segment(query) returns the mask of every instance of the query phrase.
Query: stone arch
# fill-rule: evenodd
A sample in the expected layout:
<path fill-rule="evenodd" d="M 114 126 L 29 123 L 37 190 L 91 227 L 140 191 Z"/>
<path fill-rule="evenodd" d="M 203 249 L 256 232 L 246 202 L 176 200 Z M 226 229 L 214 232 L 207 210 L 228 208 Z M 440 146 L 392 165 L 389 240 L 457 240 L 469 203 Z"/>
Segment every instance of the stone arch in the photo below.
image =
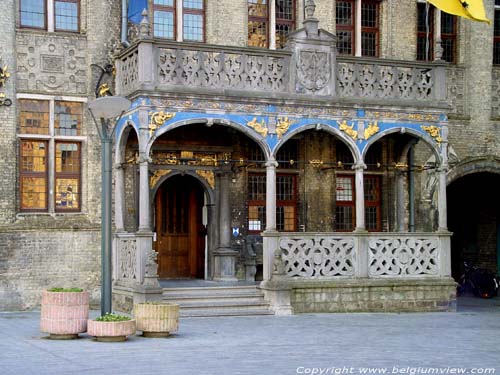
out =
<path fill-rule="evenodd" d="M 276 145 L 273 149 L 271 154 L 274 159 L 278 151 L 284 144 L 294 136 L 307 130 L 311 129 L 315 129 L 319 131 L 324 131 L 329 133 L 335 136 L 344 142 L 344 144 L 348 147 L 352 154 L 355 165 L 361 158 L 360 153 L 355 141 L 336 128 L 331 126 L 319 123 L 314 123 L 312 124 L 304 125 L 297 128 L 291 131 L 284 136 Z"/>
<path fill-rule="evenodd" d="M 460 162 L 452 168 L 449 171 L 447 175 L 447 185 L 449 185 L 456 180 L 462 177 L 472 174 L 476 173 L 487 172 L 496 174 L 500 174 L 500 158 L 495 156 L 488 156 L 490 157 L 469 158 Z"/>
<path fill-rule="evenodd" d="M 151 189 L 151 196 L 153 199 L 156 195 L 158 188 L 167 180 L 172 177 L 179 175 L 185 176 L 186 175 L 192 177 L 198 181 L 204 189 L 207 195 L 208 200 L 207 204 L 215 204 L 216 194 L 215 196 L 215 191 L 209 184 L 206 179 L 205 179 L 194 171 L 186 170 L 173 170 L 160 178 L 157 182 Z"/>
<path fill-rule="evenodd" d="M 384 137 L 390 134 L 396 133 L 400 133 L 402 134 L 406 133 L 424 141 L 429 147 L 432 151 L 437 160 L 439 165 L 442 163 L 442 159 L 440 151 L 431 137 L 424 134 L 416 130 L 410 128 L 402 127 L 397 127 L 395 128 L 387 129 L 375 135 L 368 140 L 361 154 L 362 160 L 366 157 L 366 154 L 369 148 L 375 143 L 380 140 Z"/>
<path fill-rule="evenodd" d="M 228 126 L 241 132 L 258 144 L 266 157 L 267 160 L 271 154 L 269 147 L 264 139 L 255 134 L 252 130 L 241 124 L 224 118 L 214 118 L 201 117 L 195 118 L 173 122 L 167 126 L 164 126 L 159 129 L 156 134 L 149 139 L 146 149 L 148 156 L 155 141 L 155 140 L 165 133 L 179 127 L 194 124 L 205 124 L 208 126 L 217 125 Z"/>
<path fill-rule="evenodd" d="M 138 139 L 139 139 L 139 135 L 137 131 L 137 127 L 135 123 L 131 120 L 127 120 L 124 126 L 121 126 L 119 131 L 116 135 L 116 142 L 115 153 L 114 160 L 115 158 L 115 163 L 120 164 L 124 162 L 125 152 L 126 143 L 131 130 L 134 130 Z"/>

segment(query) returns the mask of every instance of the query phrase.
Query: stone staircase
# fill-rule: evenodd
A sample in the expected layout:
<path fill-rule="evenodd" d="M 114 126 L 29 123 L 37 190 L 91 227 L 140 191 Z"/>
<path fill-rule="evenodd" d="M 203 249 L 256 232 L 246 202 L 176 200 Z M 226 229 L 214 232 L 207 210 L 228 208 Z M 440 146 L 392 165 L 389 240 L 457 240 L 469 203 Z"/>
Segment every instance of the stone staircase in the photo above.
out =
<path fill-rule="evenodd" d="M 269 309 L 269 305 L 264 299 L 264 294 L 258 289 L 256 285 L 246 285 L 236 286 L 233 285 L 229 286 L 200 286 L 178 287 L 164 287 L 162 301 L 170 303 L 176 303 L 180 305 L 180 317 L 203 317 L 228 316 L 274 315 Z"/>

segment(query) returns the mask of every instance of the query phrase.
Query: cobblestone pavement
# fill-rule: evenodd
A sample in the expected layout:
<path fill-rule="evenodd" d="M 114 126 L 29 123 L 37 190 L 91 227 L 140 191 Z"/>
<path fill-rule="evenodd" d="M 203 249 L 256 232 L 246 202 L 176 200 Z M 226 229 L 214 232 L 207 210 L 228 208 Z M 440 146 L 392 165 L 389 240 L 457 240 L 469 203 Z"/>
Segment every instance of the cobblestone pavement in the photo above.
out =
<path fill-rule="evenodd" d="M 181 319 L 179 333 L 171 338 L 155 339 L 133 336 L 123 343 L 101 343 L 86 335 L 77 340 L 59 341 L 46 339 L 39 331 L 39 312 L 0 313 L 0 374 L 142 374 L 201 374 L 205 375 L 268 374 L 379 374 L 458 374 L 463 373 L 500 374 L 500 298 L 489 300 L 464 297 L 459 300 L 459 311 L 455 313 L 406 313 L 308 314 L 285 317 L 266 317 L 191 318 Z"/>

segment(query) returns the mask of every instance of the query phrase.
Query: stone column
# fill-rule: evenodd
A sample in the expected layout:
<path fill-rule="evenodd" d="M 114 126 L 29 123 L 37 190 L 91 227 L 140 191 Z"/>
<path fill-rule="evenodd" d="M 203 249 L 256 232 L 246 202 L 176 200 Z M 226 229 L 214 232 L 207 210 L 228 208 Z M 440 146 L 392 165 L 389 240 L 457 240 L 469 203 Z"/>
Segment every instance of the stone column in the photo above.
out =
<path fill-rule="evenodd" d="M 115 172 L 115 187 L 114 191 L 115 207 L 115 226 L 116 232 L 124 232 L 124 214 L 125 198 L 124 194 L 125 189 L 124 184 L 124 171 L 123 167 L 120 163 L 116 163 L 114 168 Z"/>
<path fill-rule="evenodd" d="M 355 38 L 355 56 L 359 57 L 362 55 L 361 40 L 362 42 L 361 33 L 361 29 L 362 15 L 361 8 L 362 4 L 362 0 L 356 0 L 355 7 Z"/>
<path fill-rule="evenodd" d="M 441 28 L 441 12 L 440 10 L 436 8 L 434 13 L 435 17 L 435 46 L 434 61 L 438 61 L 442 59 L 443 47 L 442 49 Z"/>
<path fill-rule="evenodd" d="M 148 161 L 142 156 L 140 156 L 139 169 L 139 226 L 138 230 L 142 232 L 146 231 L 147 232 L 151 231 L 150 218 L 150 203 L 149 174 Z"/>
<path fill-rule="evenodd" d="M 269 8 L 270 6 L 269 12 L 270 16 L 269 31 L 269 49 L 274 50 L 276 49 L 276 4 L 275 6 L 276 0 L 270 0 L 269 3 Z"/>
<path fill-rule="evenodd" d="M 266 227 L 265 229 L 267 232 L 272 231 L 276 231 L 276 168 L 279 164 L 274 160 L 269 160 L 266 164 Z"/>
<path fill-rule="evenodd" d="M 438 194 L 438 231 L 448 231 L 447 224 L 447 199 L 446 194 L 447 182 L 448 160 L 448 129 L 446 125 L 443 125 L 441 131 L 441 136 L 442 140 L 441 145 L 441 164 L 437 170 L 438 176 L 439 189 Z"/>
<path fill-rule="evenodd" d="M 398 170 L 396 179 L 397 203 L 397 229 L 400 233 L 405 231 L 404 221 L 405 215 L 405 198 L 404 181 L 405 175 L 404 171 Z"/>
<path fill-rule="evenodd" d="M 365 215 L 364 192 L 364 170 L 366 167 L 363 162 L 359 162 L 354 166 L 355 172 L 355 182 L 356 204 L 356 226 L 355 231 L 362 232 L 366 231 L 365 222 Z"/>
<path fill-rule="evenodd" d="M 231 221 L 229 195 L 229 171 L 221 171 L 217 173 L 218 181 L 217 185 L 219 188 L 218 202 L 219 206 L 219 232 L 219 246 L 214 253 L 215 257 L 214 262 L 215 260 L 214 280 L 223 281 L 237 281 L 235 276 L 236 272 L 236 259 L 238 252 L 232 249 L 230 241 L 231 231 Z"/>

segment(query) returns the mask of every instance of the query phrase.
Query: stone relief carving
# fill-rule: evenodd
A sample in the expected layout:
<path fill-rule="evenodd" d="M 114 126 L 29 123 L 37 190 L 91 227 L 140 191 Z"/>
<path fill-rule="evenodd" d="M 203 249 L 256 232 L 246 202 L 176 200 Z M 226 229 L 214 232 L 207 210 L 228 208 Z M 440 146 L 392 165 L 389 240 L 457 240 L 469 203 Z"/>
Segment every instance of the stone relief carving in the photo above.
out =
<path fill-rule="evenodd" d="M 446 69 L 447 95 L 447 100 L 452 103 L 451 109 L 451 113 L 458 115 L 465 115 L 465 73 L 465 69 L 461 67 L 451 67 Z M 492 86 L 493 90 L 499 81 L 500 77 L 500 70 L 496 70 L 493 68 Z M 492 104 L 495 108 L 495 102 L 498 97 L 493 94 L 492 99 L 493 103 Z M 499 76 L 495 80 L 495 73 Z M 500 108 L 497 102 L 497 110 Z"/>
<path fill-rule="evenodd" d="M 121 61 L 120 69 L 121 71 L 121 85 L 122 91 L 132 91 L 135 87 L 138 80 L 138 54 L 139 53 L 135 52 L 125 57 Z"/>
<path fill-rule="evenodd" d="M 312 277 L 353 276 L 354 274 L 355 252 L 353 239 L 346 239 L 331 237 L 309 238 L 311 239 L 295 238 L 281 238 L 279 246 L 283 253 L 282 258 L 285 264 L 287 276 Z"/>
<path fill-rule="evenodd" d="M 369 241 L 369 276 L 395 276 L 418 275 L 437 275 L 439 270 L 439 252 L 437 239 L 403 238 L 377 238 Z"/>
<path fill-rule="evenodd" d="M 78 37 L 71 38 L 65 37 L 18 33 L 17 38 L 17 59 L 18 63 L 17 70 L 17 85 L 19 90 L 24 92 L 35 91 L 44 91 L 53 93 L 87 95 L 87 75 L 88 65 L 86 55 L 86 40 Z"/>
<path fill-rule="evenodd" d="M 318 91 L 327 85 L 330 80 L 331 76 L 330 70 L 331 66 L 330 55 L 326 52 L 302 50 L 298 52 L 297 65 L 297 75 L 299 83 L 308 90 L 313 91 Z"/>
<path fill-rule="evenodd" d="M 120 279 L 133 280 L 137 280 L 138 276 L 137 261 L 137 244 L 135 239 L 119 239 L 117 243 L 119 273 L 118 275 Z"/>

